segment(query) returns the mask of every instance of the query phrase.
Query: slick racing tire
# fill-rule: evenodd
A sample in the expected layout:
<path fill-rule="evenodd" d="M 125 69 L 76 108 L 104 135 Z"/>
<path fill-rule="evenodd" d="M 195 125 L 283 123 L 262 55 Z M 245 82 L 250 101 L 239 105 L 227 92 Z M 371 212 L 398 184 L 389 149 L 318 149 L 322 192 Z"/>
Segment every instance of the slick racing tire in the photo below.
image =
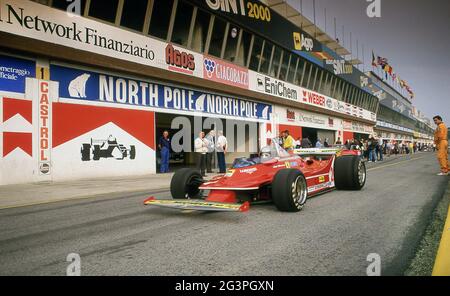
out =
<path fill-rule="evenodd" d="M 134 160 L 136 156 L 136 149 L 134 145 L 131 145 L 130 148 L 129 156 L 131 160 Z"/>
<path fill-rule="evenodd" d="M 91 147 L 91 145 L 89 144 L 82 144 L 81 153 L 81 157 L 82 161 L 90 161 Z"/>
<path fill-rule="evenodd" d="M 365 164 L 359 156 L 351 155 L 347 155 L 345 156 L 337 157 L 335 161 L 334 171 L 335 179 L 335 185 L 338 190 L 360 190 L 364 187 L 366 180 L 366 169 Z"/>
<path fill-rule="evenodd" d="M 305 204 L 307 199 L 307 186 L 306 179 L 302 172 L 296 169 L 284 169 L 277 172 L 273 179 L 271 191 L 272 198 L 275 205 L 279 211 L 288 212 L 297 212 L 301 210 Z"/>
<path fill-rule="evenodd" d="M 184 168 L 177 171 L 172 178 L 171 182 L 170 187 L 171 194 L 174 199 L 181 199 L 194 198 L 199 196 L 200 192 L 199 186 L 204 182 L 201 174 L 197 170 L 186 168 Z"/>

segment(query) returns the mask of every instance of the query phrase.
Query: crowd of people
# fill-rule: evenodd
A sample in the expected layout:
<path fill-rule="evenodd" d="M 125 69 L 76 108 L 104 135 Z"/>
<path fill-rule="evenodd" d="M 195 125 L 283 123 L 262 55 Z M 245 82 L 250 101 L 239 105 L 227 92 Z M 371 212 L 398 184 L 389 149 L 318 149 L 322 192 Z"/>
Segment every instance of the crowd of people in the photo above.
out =
<path fill-rule="evenodd" d="M 361 150 L 362 157 L 371 162 L 383 161 L 383 156 L 399 155 L 406 154 L 413 154 L 419 152 L 427 151 L 431 151 L 434 149 L 434 145 L 407 141 L 384 140 L 371 136 L 369 138 L 361 141 L 356 139 L 348 140 L 344 143 L 347 149 Z"/>
<path fill-rule="evenodd" d="M 206 173 L 212 173 L 214 155 L 216 154 L 217 160 L 217 164 L 219 168 L 219 173 L 226 173 L 226 167 L 225 156 L 228 146 L 228 142 L 222 131 L 215 132 L 214 129 L 207 133 L 207 134 L 202 130 L 194 141 L 194 150 L 196 157 L 196 163 L 197 169 L 201 172 L 202 176 L 206 176 Z M 171 144 L 168 131 L 164 131 L 158 142 L 158 147 L 161 156 L 160 169 L 160 173 L 168 173 L 169 171 L 170 150 Z"/>

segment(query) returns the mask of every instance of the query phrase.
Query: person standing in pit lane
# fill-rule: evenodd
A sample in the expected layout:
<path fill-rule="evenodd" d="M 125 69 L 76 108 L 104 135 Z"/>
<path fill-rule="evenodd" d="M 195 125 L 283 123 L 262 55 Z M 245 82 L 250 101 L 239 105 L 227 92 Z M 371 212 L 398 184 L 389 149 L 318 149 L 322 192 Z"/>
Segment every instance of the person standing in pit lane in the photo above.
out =
<path fill-rule="evenodd" d="M 206 160 L 208 149 L 208 144 L 209 144 L 207 139 L 205 139 L 205 134 L 202 130 L 202 132 L 200 132 L 198 137 L 195 139 L 194 143 L 195 151 L 197 155 L 197 168 L 200 172 L 203 177 L 206 177 Z"/>
<path fill-rule="evenodd" d="M 434 122 L 437 126 L 434 136 L 434 142 L 437 152 L 437 157 L 441 168 L 441 172 L 437 175 L 442 176 L 448 176 L 449 171 L 448 156 L 448 130 L 442 119 L 442 117 L 438 115 L 433 118 Z"/>
<path fill-rule="evenodd" d="M 294 149 L 294 140 L 292 136 L 290 134 L 288 130 L 287 130 L 283 132 L 284 136 L 283 147 L 286 151 L 289 151 Z"/>
<path fill-rule="evenodd" d="M 206 161 L 207 173 L 212 173 L 212 165 L 214 156 L 215 148 L 215 131 L 213 130 L 211 130 L 206 137 L 205 137 L 208 142 L 208 149 Z"/>
<path fill-rule="evenodd" d="M 160 138 L 158 143 L 158 147 L 160 151 L 161 158 L 160 167 L 160 173 L 168 173 L 169 171 L 170 148 L 170 146 L 169 131 L 164 131 L 162 136 Z"/>
<path fill-rule="evenodd" d="M 216 144 L 217 157 L 218 161 L 219 171 L 220 174 L 226 173 L 226 167 L 225 154 L 227 151 L 227 145 L 228 145 L 226 137 L 223 135 L 223 131 L 218 131 L 218 138 Z"/>

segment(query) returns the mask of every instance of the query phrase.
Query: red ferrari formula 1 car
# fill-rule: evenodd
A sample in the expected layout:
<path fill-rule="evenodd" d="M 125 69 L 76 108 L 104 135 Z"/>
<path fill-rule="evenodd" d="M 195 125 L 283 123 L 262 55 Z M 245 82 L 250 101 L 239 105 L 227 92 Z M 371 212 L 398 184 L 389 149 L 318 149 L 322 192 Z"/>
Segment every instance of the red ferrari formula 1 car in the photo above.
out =
<path fill-rule="evenodd" d="M 210 180 L 205 180 L 197 170 L 187 168 L 177 171 L 171 180 L 170 191 L 173 199 L 168 200 L 151 197 L 145 200 L 143 204 L 164 207 L 189 210 L 218 211 L 237 211 L 244 212 L 249 210 L 250 204 L 265 201 L 272 201 L 280 211 L 293 212 L 300 211 L 304 206 L 308 198 L 334 189 L 343 190 L 361 190 L 366 183 L 366 166 L 356 151 L 339 148 L 311 149 L 302 149 L 294 150 L 292 154 L 285 151 L 273 140 L 271 145 L 261 149 L 260 157 L 252 158 L 237 158 L 226 174 L 216 176 Z"/>

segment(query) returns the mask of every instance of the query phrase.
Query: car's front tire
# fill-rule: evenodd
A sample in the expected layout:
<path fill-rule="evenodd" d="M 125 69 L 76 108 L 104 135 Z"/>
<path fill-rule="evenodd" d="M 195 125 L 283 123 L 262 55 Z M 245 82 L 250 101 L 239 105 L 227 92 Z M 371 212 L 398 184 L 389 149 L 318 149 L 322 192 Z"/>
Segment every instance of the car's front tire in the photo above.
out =
<path fill-rule="evenodd" d="M 197 170 L 188 168 L 184 168 L 177 171 L 172 178 L 171 182 L 170 187 L 171 194 L 174 199 L 181 199 L 194 198 L 198 196 L 200 192 L 199 186 L 204 182 L 202 175 Z"/>
<path fill-rule="evenodd" d="M 297 212 L 301 210 L 304 206 L 306 202 L 308 191 L 307 186 L 306 179 L 302 172 L 296 169 L 284 169 L 277 172 L 272 182 L 272 186 L 271 191 L 272 199 L 274 203 L 278 210 L 285 212 Z"/>
<path fill-rule="evenodd" d="M 366 180 L 366 169 L 365 164 L 359 156 L 351 155 L 345 155 L 336 158 L 335 163 L 334 169 L 335 185 L 338 190 L 360 190 L 364 187 Z"/>

